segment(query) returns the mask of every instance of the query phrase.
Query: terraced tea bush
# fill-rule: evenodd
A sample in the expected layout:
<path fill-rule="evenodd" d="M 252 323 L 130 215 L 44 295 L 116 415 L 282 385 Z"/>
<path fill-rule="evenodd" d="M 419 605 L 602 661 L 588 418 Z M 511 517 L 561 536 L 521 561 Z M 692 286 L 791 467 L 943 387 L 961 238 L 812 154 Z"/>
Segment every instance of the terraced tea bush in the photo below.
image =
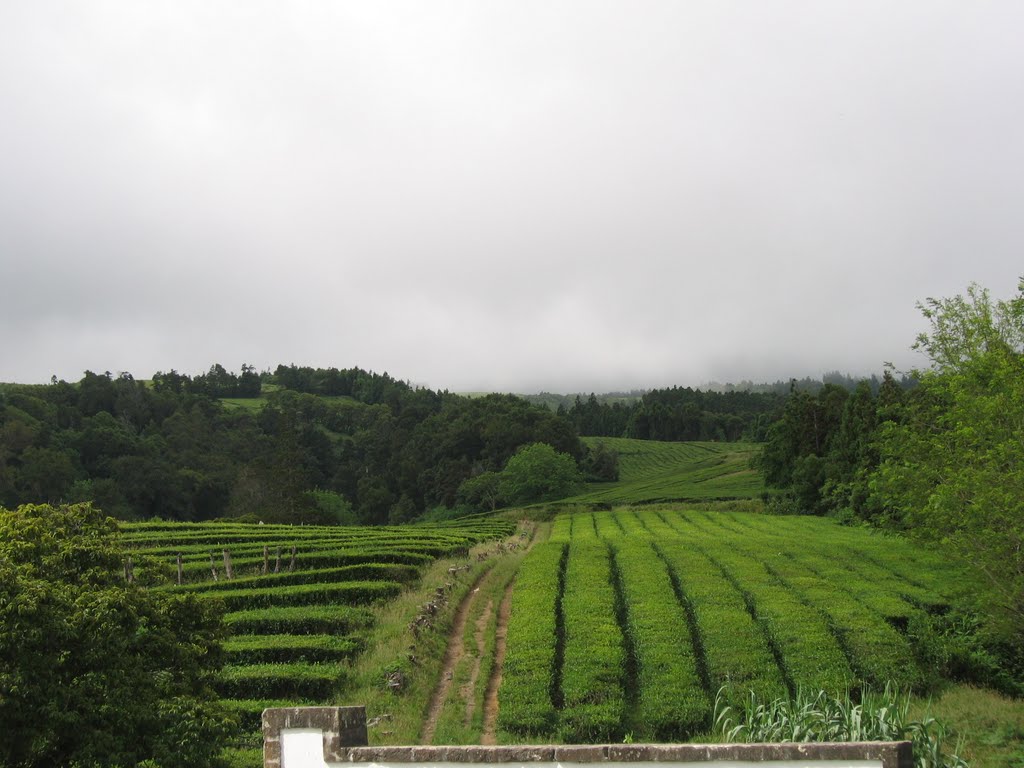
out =
<path fill-rule="evenodd" d="M 218 692 L 225 697 L 239 699 L 273 698 L 278 699 L 292 698 L 315 700 L 326 700 L 341 685 L 345 672 L 345 668 L 336 663 L 319 664 L 293 663 L 228 666 L 224 668 L 216 684 Z"/>
<path fill-rule="evenodd" d="M 233 635 L 286 633 L 297 634 L 307 634 L 324 633 L 345 634 L 369 628 L 374 622 L 373 614 L 368 608 L 340 605 L 314 605 L 310 606 L 276 607 L 244 610 L 226 614 L 225 623 Z"/>
<path fill-rule="evenodd" d="M 331 568 L 314 569 L 238 578 L 215 582 L 206 582 L 200 585 L 187 585 L 175 588 L 181 590 L 208 591 L 228 591 L 249 588 L 270 588 L 283 587 L 301 584 L 322 584 L 361 581 L 394 581 L 404 583 L 412 582 L 418 575 L 419 569 L 411 565 L 376 562 L 369 562 Z"/>
<path fill-rule="evenodd" d="M 229 610 L 240 610 L 245 608 L 308 605 L 331 603 L 351 605 L 367 604 L 392 598 L 401 592 L 402 585 L 396 582 L 380 581 L 353 581 L 333 584 L 303 584 L 290 586 L 214 591 L 204 591 L 196 593 L 200 597 L 217 599 L 223 602 Z"/>
<path fill-rule="evenodd" d="M 223 643 L 230 663 L 235 665 L 292 662 L 334 662 L 353 657 L 365 647 L 365 641 L 359 636 L 270 634 L 266 635 L 239 635 Z"/>

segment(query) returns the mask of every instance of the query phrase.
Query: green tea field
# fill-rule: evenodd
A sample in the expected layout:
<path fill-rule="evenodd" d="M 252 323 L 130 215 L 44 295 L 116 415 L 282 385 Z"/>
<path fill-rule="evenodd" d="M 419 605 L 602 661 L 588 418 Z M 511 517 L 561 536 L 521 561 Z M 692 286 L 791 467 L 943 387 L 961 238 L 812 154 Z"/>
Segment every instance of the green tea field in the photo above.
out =
<path fill-rule="evenodd" d="M 750 460 L 758 452 L 758 446 L 747 443 L 687 442 L 667 442 L 604 437 L 583 439 L 591 445 L 601 442 L 619 454 L 620 480 L 614 483 L 591 483 L 586 492 L 566 501 L 585 503 L 614 504 L 756 498 L 763 491 L 761 475 L 750 467 Z"/>
<path fill-rule="evenodd" d="M 479 518 L 460 523 L 380 528 L 259 525 L 236 523 L 124 523 L 122 531 L 136 565 L 134 574 L 159 589 L 187 592 L 223 603 L 229 637 L 225 644 L 227 663 L 216 686 L 239 722 L 236 744 L 258 746 L 261 710 L 269 706 L 335 703 L 337 695 L 351 680 L 351 663 L 365 648 L 378 620 L 379 607 L 388 604 L 418 581 L 422 572 L 439 558 L 467 558 L 472 545 L 510 535 L 516 526 L 502 520 Z"/>
<path fill-rule="evenodd" d="M 943 611 L 965 580 L 938 557 L 899 540 L 839 526 L 829 520 L 687 510 L 659 506 L 558 515 L 548 541 L 535 546 L 519 570 L 512 604 L 498 722 L 504 740 L 613 741 L 684 740 L 709 731 L 714 700 L 720 688 L 729 702 L 738 703 L 752 691 L 769 698 L 792 695 L 798 688 L 839 692 L 894 684 L 904 690 L 922 690 L 928 680 L 906 632 L 917 614 Z"/>

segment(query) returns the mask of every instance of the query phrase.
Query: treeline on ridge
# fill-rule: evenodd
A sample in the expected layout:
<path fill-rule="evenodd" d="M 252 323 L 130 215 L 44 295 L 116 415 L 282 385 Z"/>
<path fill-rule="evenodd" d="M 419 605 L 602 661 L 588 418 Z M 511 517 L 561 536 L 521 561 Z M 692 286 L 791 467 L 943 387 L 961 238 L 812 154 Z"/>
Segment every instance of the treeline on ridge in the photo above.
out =
<path fill-rule="evenodd" d="M 727 392 L 703 391 L 684 386 L 647 391 L 637 402 L 601 401 L 594 393 L 585 399 L 577 396 L 569 409 L 559 406 L 558 413 L 565 416 L 582 436 L 628 437 L 638 439 L 668 441 L 762 441 L 768 428 L 779 416 L 786 397 L 775 393 Z"/>
<path fill-rule="evenodd" d="M 242 515 L 265 521 L 391 523 L 408 521 L 437 506 L 454 507 L 459 486 L 472 475 L 500 470 L 520 446 L 544 442 L 584 466 L 586 451 L 568 420 L 509 394 L 472 398 L 410 386 L 389 376 L 355 369 L 341 371 L 278 367 L 275 383 L 342 397 L 330 398 L 286 388 L 267 393 L 263 408 L 229 407 L 216 398 L 237 396 L 243 379 L 252 387 L 253 369 L 245 365 L 239 378 L 215 364 L 209 373 L 193 378 L 175 372 L 155 374 L 150 385 L 124 373 L 117 376 L 87 372 L 77 384 L 54 380 L 50 385 L 6 385 L 0 392 L 0 506 L 13 508 L 22 503 L 93 501 L 108 513 L 123 519 L 199 520 Z"/>
<path fill-rule="evenodd" d="M 76 383 L 53 380 L 49 385 L 5 385 L 0 391 L 0 505 L 92 501 L 117 518 L 195 520 L 247 515 L 264 520 L 379 524 L 409 521 L 432 510 L 491 509 L 498 496 L 480 491 L 520 448 L 541 442 L 573 458 L 583 478 L 612 480 L 618 477 L 617 456 L 599 445 L 589 450 L 578 436 L 621 436 L 666 441 L 764 439 L 787 399 L 775 393 L 709 392 L 680 387 L 647 391 L 637 402 L 601 401 L 594 395 L 554 411 L 511 394 L 471 398 L 414 386 L 385 375 L 362 370 L 279 365 L 272 373 L 244 365 L 238 375 L 215 363 L 206 372 L 192 377 L 172 370 L 154 374 L 148 383 L 127 374 L 87 373 Z M 258 408 L 236 407 L 222 399 L 263 397 Z M 483 478 L 460 493 L 463 482 Z"/>

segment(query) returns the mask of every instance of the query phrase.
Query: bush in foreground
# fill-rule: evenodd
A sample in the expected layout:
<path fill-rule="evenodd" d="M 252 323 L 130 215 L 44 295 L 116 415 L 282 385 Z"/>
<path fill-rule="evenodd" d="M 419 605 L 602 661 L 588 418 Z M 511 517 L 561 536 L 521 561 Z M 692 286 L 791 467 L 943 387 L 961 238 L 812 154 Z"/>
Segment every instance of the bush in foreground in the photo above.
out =
<path fill-rule="evenodd" d="M 0 723 L 0 765 L 16 768 L 57 765 L 94 766 L 135 765 L 143 762 L 164 768 L 215 764 L 231 722 L 217 704 L 211 683 L 223 660 L 220 612 L 215 602 L 188 595 L 149 591 L 127 581 L 115 523 L 88 504 L 67 506 L 27 505 L 12 511 L 0 509 Z"/>

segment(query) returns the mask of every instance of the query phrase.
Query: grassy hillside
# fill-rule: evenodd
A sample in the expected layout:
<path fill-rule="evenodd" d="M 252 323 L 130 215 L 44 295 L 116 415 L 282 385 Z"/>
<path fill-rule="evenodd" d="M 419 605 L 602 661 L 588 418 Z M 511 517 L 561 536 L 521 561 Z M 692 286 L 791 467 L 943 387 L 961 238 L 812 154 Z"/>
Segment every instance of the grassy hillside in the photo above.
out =
<path fill-rule="evenodd" d="M 574 503 L 628 504 L 658 502 L 756 498 L 762 492 L 762 479 L 758 472 L 750 468 L 750 460 L 759 450 L 759 445 L 748 443 L 665 442 L 617 438 L 583 438 L 590 445 L 602 442 L 619 453 L 620 479 L 614 483 L 591 483 L 585 493 L 567 500 Z"/>

